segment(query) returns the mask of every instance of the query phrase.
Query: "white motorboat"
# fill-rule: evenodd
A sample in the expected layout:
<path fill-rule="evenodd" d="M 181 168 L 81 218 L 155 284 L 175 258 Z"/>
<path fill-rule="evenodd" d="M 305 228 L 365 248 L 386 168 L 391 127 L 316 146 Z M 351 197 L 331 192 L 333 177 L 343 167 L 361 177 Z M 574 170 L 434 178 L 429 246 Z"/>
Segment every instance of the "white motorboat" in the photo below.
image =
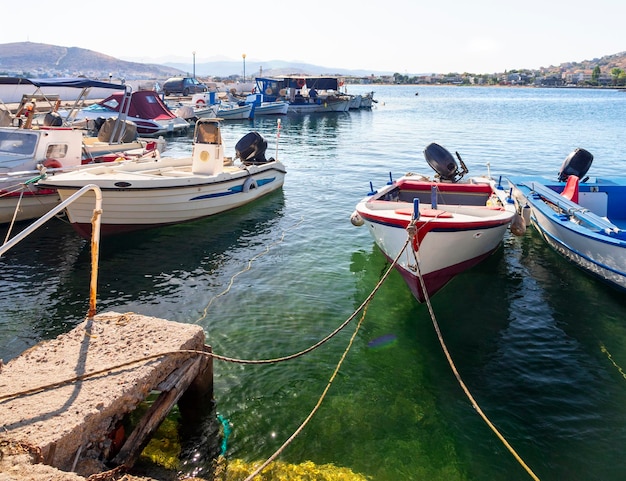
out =
<path fill-rule="evenodd" d="M 37 218 L 43 215 L 61 201 L 55 189 L 37 189 L 35 183 L 43 176 L 50 176 L 62 172 L 84 168 L 96 163 L 134 159 L 148 155 L 156 155 L 163 150 L 165 142 L 162 138 L 149 141 L 138 139 L 114 143 L 105 139 L 115 122 L 103 125 L 100 137 L 85 136 L 83 130 L 70 128 L 43 126 L 35 128 L 0 127 L 0 224 Z M 23 125 L 28 127 L 28 121 Z"/>
<path fill-rule="evenodd" d="M 408 174 L 395 181 L 391 181 L 382 189 L 369 195 L 359 202 L 351 219 L 354 225 L 366 225 L 379 248 L 390 261 L 397 260 L 395 267 L 403 277 L 417 300 L 423 302 L 441 289 L 456 276 L 479 263 L 495 251 L 501 243 L 508 227 L 514 219 L 515 209 L 512 202 L 507 201 L 505 192 L 492 178 L 476 177 L 461 181 L 467 170 L 462 162 L 463 170 L 459 171 L 456 161 L 447 150 L 437 144 L 431 144 L 424 150 L 428 162 L 437 172 L 438 179 L 433 180 L 422 175 Z"/>
<path fill-rule="evenodd" d="M 251 132 L 242 138 L 235 147 L 238 163 L 224 156 L 224 147 L 221 136 L 219 119 L 201 119 L 196 123 L 192 156 L 187 158 L 160 158 L 153 160 L 129 162 L 113 165 L 102 164 L 96 167 L 54 176 L 39 182 L 38 187 L 45 189 L 57 189 L 62 201 L 84 186 L 93 183 L 101 188 L 103 199 L 101 230 L 102 235 L 126 232 L 188 221 L 220 213 L 247 204 L 282 187 L 286 171 L 282 162 L 273 158 L 265 159 L 267 141 L 257 132 Z M 67 215 L 74 228 L 86 238 L 90 235 L 94 204 L 93 195 L 87 194 L 67 207 Z"/>

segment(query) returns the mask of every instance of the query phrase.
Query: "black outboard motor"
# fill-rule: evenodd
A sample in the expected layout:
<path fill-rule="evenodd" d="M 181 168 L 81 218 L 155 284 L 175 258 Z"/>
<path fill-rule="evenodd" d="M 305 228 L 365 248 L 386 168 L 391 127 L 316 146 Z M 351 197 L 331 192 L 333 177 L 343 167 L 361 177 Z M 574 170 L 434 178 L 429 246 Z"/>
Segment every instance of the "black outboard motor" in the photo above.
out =
<path fill-rule="evenodd" d="M 63 125 L 63 120 L 61 116 L 58 112 L 49 112 L 45 114 L 43 124 L 44 122 L 44 126 L 53 127 L 59 127 Z"/>
<path fill-rule="evenodd" d="M 558 180 L 562 182 L 566 181 L 570 175 L 576 175 L 583 182 L 587 181 L 582 179 L 590 168 L 593 160 L 593 155 L 585 149 L 577 148 L 572 152 L 570 153 L 563 163 L 560 170 Z"/>
<path fill-rule="evenodd" d="M 458 152 L 456 154 L 459 161 L 462 167 L 460 171 L 456 161 L 452 155 L 448 150 L 436 143 L 430 143 L 424 151 L 424 155 L 431 168 L 433 168 L 441 180 L 452 182 L 458 182 L 468 171 Z"/>
<path fill-rule="evenodd" d="M 247 134 L 238 141 L 235 147 L 236 153 L 236 158 L 239 158 L 246 165 L 252 165 L 265 163 L 269 161 L 265 158 L 265 154 L 267 147 L 267 142 L 258 132 L 254 131 Z"/>

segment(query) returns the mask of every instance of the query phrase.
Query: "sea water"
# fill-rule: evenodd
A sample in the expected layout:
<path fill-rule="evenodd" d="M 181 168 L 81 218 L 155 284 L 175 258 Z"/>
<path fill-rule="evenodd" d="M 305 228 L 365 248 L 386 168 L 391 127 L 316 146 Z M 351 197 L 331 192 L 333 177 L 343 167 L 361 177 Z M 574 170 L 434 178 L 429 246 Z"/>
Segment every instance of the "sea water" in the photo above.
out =
<path fill-rule="evenodd" d="M 388 266 L 366 229 L 352 226 L 349 219 L 356 203 L 371 190 L 410 171 L 432 175 L 422 151 L 432 141 L 460 154 L 472 174 L 543 174 L 555 178 L 566 155 L 579 146 L 596 156 L 589 175 L 624 175 L 626 94 L 616 90 L 406 86 L 348 86 L 350 94 L 374 90 L 377 102 L 371 111 L 282 117 L 280 124 L 272 117 L 223 124 L 227 155 L 234 155 L 234 143 L 253 129 L 269 140 L 267 156 L 280 157 L 288 171 L 283 189 L 241 209 L 201 221 L 106 239 L 101 242 L 97 311 L 135 312 L 202 326 L 215 353 L 239 359 L 273 359 L 296 353 L 320 341 L 350 317 L 377 285 Z M 542 480 L 623 480 L 626 474 L 623 452 L 626 439 L 626 298 L 576 269 L 549 249 L 532 228 L 522 238 L 507 234 L 502 247 L 484 263 L 457 277 L 432 299 L 434 317 L 413 298 L 400 276 L 394 271 L 375 294 L 352 345 L 316 415 L 279 457 L 286 463 L 335 464 L 376 480 L 522 480 L 531 478 L 473 408 L 446 361 L 432 322 L 436 321 L 460 376 L 484 413 L 533 472 Z M 225 453 L 228 458 L 263 462 L 294 433 L 318 402 L 355 330 L 359 316 L 333 338 L 309 354 L 285 362 L 257 365 L 214 361 L 216 410 L 232 427 Z M 6 362 L 34 344 L 67 331 L 83 320 L 88 309 L 90 261 L 89 246 L 62 220 L 55 220 L 0 258 L 0 357 Z M 166 155 L 190 155 L 191 138 L 169 139 Z M 204 446 L 199 442 L 185 453 L 190 472 L 203 462 Z"/>

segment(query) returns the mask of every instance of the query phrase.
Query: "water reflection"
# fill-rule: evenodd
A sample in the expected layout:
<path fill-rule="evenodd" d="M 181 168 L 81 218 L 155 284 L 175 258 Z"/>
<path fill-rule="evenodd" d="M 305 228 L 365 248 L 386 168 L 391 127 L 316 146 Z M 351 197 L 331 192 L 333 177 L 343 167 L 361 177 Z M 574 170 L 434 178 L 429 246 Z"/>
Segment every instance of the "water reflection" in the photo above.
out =
<path fill-rule="evenodd" d="M 284 193 L 279 190 L 250 205 L 216 216 L 188 223 L 106 238 L 101 241 L 97 309 L 99 313 L 106 310 L 129 311 L 187 322 L 199 316 L 198 309 L 207 295 L 223 288 L 225 282 L 221 274 L 224 264 L 235 261 L 237 254 L 264 242 L 282 217 L 284 209 Z M 89 244 L 78 236 L 68 224 L 55 221 L 36 232 L 0 259 L 3 281 L 0 285 L 0 357 L 6 361 L 37 341 L 53 337 L 70 329 L 83 320 L 88 308 L 91 256 Z"/>

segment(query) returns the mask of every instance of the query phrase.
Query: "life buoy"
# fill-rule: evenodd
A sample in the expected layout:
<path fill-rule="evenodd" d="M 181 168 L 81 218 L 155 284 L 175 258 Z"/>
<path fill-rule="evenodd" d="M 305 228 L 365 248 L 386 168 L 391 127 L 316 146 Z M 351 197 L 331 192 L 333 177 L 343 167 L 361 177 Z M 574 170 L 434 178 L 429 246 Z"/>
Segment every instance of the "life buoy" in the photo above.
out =
<path fill-rule="evenodd" d="M 202 99 L 198 99 L 196 102 L 196 106 L 200 107 L 206 105 L 206 102 Z"/>
<path fill-rule="evenodd" d="M 271 95 L 273 92 L 271 88 L 272 87 L 268 87 L 267 89 L 266 87 L 265 94 L 267 95 Z"/>
<path fill-rule="evenodd" d="M 50 168 L 62 168 L 63 166 L 61 162 L 59 160 L 55 159 L 45 159 L 42 163 L 43 167 Z"/>
<path fill-rule="evenodd" d="M 297 82 L 296 81 L 298 87 L 300 88 L 304 87 L 305 83 L 305 80 L 303 79 L 298 79 Z"/>
<path fill-rule="evenodd" d="M 242 192 L 246 193 L 253 189 L 257 189 L 258 185 L 255 179 L 251 178 L 248 178 L 244 183 L 242 188 Z"/>

